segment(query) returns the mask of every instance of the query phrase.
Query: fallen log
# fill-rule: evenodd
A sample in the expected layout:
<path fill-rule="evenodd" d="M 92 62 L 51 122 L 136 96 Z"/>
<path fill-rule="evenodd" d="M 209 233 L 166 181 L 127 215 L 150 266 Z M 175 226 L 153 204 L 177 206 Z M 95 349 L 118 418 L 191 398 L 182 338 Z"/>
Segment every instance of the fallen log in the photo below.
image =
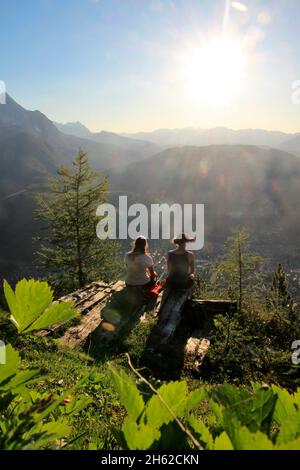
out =
<path fill-rule="evenodd" d="M 122 286 L 111 297 L 109 301 L 101 313 L 101 321 L 95 333 L 97 337 L 96 340 L 101 341 L 111 341 L 121 336 L 122 333 L 128 328 L 133 327 L 139 317 L 140 318 L 143 314 L 146 307 L 142 289 L 135 287 L 125 287 L 124 282 Z"/>
<path fill-rule="evenodd" d="M 172 336 L 175 332 L 181 320 L 183 308 L 191 292 L 192 288 L 186 289 L 176 289 L 166 288 L 163 294 L 160 305 L 157 315 L 159 319 L 158 321 L 157 328 L 158 335 L 160 336 L 162 344 L 166 343 Z"/>
<path fill-rule="evenodd" d="M 84 343 L 91 333 L 96 330 L 101 322 L 101 310 L 105 307 L 105 303 L 104 303 L 94 307 L 94 308 L 85 315 L 83 317 L 79 325 L 74 326 L 67 329 L 63 336 L 58 339 L 59 343 L 73 348 L 80 345 Z"/>
<path fill-rule="evenodd" d="M 68 301 L 73 302 L 74 308 L 79 312 L 79 324 L 70 326 L 59 339 L 59 342 L 73 347 L 83 342 L 92 331 L 97 328 L 101 321 L 100 313 L 106 304 L 107 300 L 112 293 L 115 292 L 124 287 L 124 283 L 119 281 L 115 283 L 94 282 L 82 289 L 80 289 L 59 299 L 59 302 Z M 40 336 L 45 336 L 54 335 L 63 326 L 60 324 L 56 324 L 45 330 L 38 331 L 36 334 Z"/>
<path fill-rule="evenodd" d="M 149 308 L 145 304 L 141 290 L 136 288 L 126 288 L 124 281 L 118 281 L 114 283 L 106 283 L 99 281 L 91 284 L 59 299 L 59 301 L 72 301 L 80 315 L 78 324 L 72 324 L 66 329 L 59 324 L 53 325 L 48 329 L 37 332 L 39 336 L 61 335 L 58 341 L 62 344 L 74 347 L 84 343 L 90 335 L 96 333 L 95 337 L 97 341 L 111 340 L 119 337 L 123 331 L 135 324 L 136 320 Z M 226 300 L 211 300 L 189 299 L 191 290 L 174 290 L 166 288 L 158 300 L 158 306 L 156 313 L 158 320 L 156 327 L 158 343 L 165 344 L 173 336 L 181 321 L 183 316 L 191 326 L 191 331 L 201 328 L 206 321 L 217 314 L 231 313 L 237 310 L 237 302 Z M 191 336 L 190 345 L 199 343 L 192 340 L 194 336 Z"/>

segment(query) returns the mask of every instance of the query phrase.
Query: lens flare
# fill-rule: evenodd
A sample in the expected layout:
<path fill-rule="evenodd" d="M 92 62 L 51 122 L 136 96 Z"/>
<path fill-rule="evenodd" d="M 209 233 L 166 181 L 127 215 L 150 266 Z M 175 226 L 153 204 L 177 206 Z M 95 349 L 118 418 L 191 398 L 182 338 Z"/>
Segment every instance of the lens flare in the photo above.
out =
<path fill-rule="evenodd" d="M 235 1 L 231 2 L 231 7 L 236 10 L 240 12 L 246 12 L 248 11 L 248 7 L 242 3 L 240 2 Z"/>
<path fill-rule="evenodd" d="M 212 41 L 202 47 L 193 49 L 186 55 L 184 69 L 185 88 L 187 96 L 193 100 L 201 99 L 203 101 L 208 101 L 214 104 L 225 104 L 231 101 L 231 100 L 239 90 L 241 83 L 243 70 L 245 59 L 242 46 L 237 41 L 221 38 Z"/>

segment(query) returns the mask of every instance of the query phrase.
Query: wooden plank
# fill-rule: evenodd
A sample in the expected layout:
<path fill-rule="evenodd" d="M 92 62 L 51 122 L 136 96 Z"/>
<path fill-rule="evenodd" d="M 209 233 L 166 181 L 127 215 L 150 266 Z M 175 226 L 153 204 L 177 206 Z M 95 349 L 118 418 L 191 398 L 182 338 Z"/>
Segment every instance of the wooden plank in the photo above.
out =
<path fill-rule="evenodd" d="M 143 313 L 144 308 L 143 294 L 141 288 L 129 287 L 125 287 L 125 282 L 119 282 L 115 287 L 106 305 L 102 315 L 103 319 L 103 323 L 102 327 L 108 331 L 109 331 L 109 336 L 117 336 L 123 328 L 131 321 L 131 317 L 135 322 L 137 311 Z"/>
<path fill-rule="evenodd" d="M 106 321 L 105 319 L 101 319 L 96 333 L 98 338 L 96 340 L 100 342 L 104 342 L 108 343 L 114 340 L 120 336 L 126 327 L 127 327 L 131 324 L 133 325 L 136 321 L 139 318 L 143 315 L 144 311 L 144 305 L 138 307 L 132 312 L 130 316 L 123 317 L 119 323 L 115 325 L 110 322 Z"/>
<path fill-rule="evenodd" d="M 68 301 L 72 300 L 72 301 L 76 302 L 77 306 L 78 306 L 83 302 L 89 299 L 90 298 L 97 292 L 98 292 L 100 288 L 101 290 L 112 287 L 111 286 L 111 285 L 106 283 L 100 282 L 93 282 L 87 286 L 60 298 L 59 301 Z"/>
<path fill-rule="evenodd" d="M 111 286 L 111 290 L 112 294 L 114 292 L 118 292 L 124 289 L 125 287 L 126 286 L 124 281 L 118 281 Z"/>
<path fill-rule="evenodd" d="M 95 307 L 88 313 L 84 316 L 80 324 L 76 326 L 69 328 L 65 333 L 59 340 L 60 344 L 67 345 L 72 348 L 76 347 L 85 342 L 89 335 L 95 331 L 99 326 L 102 320 L 101 317 L 101 311 L 105 305 L 104 303 Z"/>
<path fill-rule="evenodd" d="M 94 282 L 82 289 L 81 289 L 59 299 L 59 301 L 71 301 L 74 303 L 74 307 L 83 317 L 92 310 L 98 305 L 107 300 L 106 299 L 116 286 L 119 288 L 120 282 L 109 284 L 101 282 Z M 38 331 L 36 334 L 43 337 L 55 333 L 61 326 L 61 324 L 54 324 L 47 329 Z M 77 329 L 81 325 L 82 319 L 80 324 L 72 327 L 70 327 L 72 333 L 75 337 Z M 91 327 L 92 328 L 94 322 L 92 322 Z M 64 337 L 67 333 L 65 331 Z M 99 318 L 99 324 L 100 322 L 100 316 Z M 84 323 L 89 320 L 85 320 Z"/>
<path fill-rule="evenodd" d="M 125 284 L 123 281 L 119 281 L 110 285 L 103 285 L 104 289 L 88 296 L 88 300 L 84 302 L 80 302 L 80 309 L 81 315 L 85 313 L 79 325 L 69 328 L 59 340 L 60 343 L 71 347 L 75 347 L 85 342 L 88 337 L 103 323 L 105 323 L 101 316 L 101 312 L 106 306 L 107 300 L 110 294 L 112 295 L 116 292 L 120 291 L 124 288 Z M 98 287 L 98 283 L 94 283 L 94 287 Z M 109 336 L 110 331 L 109 328 L 107 331 Z"/>
<path fill-rule="evenodd" d="M 82 314 L 89 311 L 96 305 L 104 300 L 111 293 L 111 289 L 107 287 L 107 289 L 101 291 L 93 294 L 95 295 L 89 297 L 89 300 L 82 302 L 79 306 L 75 304 L 75 308 Z"/>
<path fill-rule="evenodd" d="M 191 289 L 182 290 L 178 290 L 166 288 L 161 301 L 160 308 L 158 315 L 159 318 L 157 326 L 158 334 L 160 335 L 162 344 L 166 343 L 172 336 L 175 332 L 181 320 L 182 312 L 184 306 L 189 296 Z"/>

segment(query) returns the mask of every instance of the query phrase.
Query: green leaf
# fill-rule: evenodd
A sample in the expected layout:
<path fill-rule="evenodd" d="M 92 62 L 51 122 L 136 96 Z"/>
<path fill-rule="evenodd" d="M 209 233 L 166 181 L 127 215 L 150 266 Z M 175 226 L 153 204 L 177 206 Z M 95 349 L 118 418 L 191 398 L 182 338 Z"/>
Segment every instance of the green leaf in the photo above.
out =
<path fill-rule="evenodd" d="M 252 418 L 252 422 L 248 423 L 249 430 L 251 427 L 251 425 L 254 421 L 256 425 L 252 426 L 255 430 L 259 429 L 267 434 L 269 434 L 270 429 L 272 421 L 277 398 L 276 394 L 270 389 L 261 388 L 253 397 Z"/>
<path fill-rule="evenodd" d="M 297 390 L 293 396 L 294 403 L 298 406 L 298 409 L 300 409 L 300 388 L 297 388 Z"/>
<path fill-rule="evenodd" d="M 213 398 L 224 406 L 226 410 L 230 410 L 230 413 L 234 414 L 240 422 L 246 426 L 252 431 L 261 430 L 268 433 L 271 423 L 277 397 L 271 388 L 260 388 L 253 394 L 244 389 L 225 384 L 212 394 Z"/>
<path fill-rule="evenodd" d="M 263 433 L 259 431 L 254 433 L 249 431 L 245 426 L 235 428 L 234 436 L 230 436 L 230 439 L 234 446 L 234 450 L 273 450 L 274 446 L 271 440 L 269 440 L 267 436 Z"/>
<path fill-rule="evenodd" d="M 215 438 L 213 449 L 216 450 L 234 450 L 233 446 L 229 437 L 226 432 L 223 431 L 220 435 Z"/>
<path fill-rule="evenodd" d="M 53 299 L 53 293 L 47 282 L 23 279 L 18 283 L 14 292 L 6 281 L 4 283 L 4 289 L 5 297 L 11 313 L 11 321 L 17 328 L 19 333 L 27 333 L 33 330 L 47 327 L 55 323 L 62 323 L 76 316 L 76 311 L 71 308 L 71 303 L 52 303 Z"/>
<path fill-rule="evenodd" d="M 220 425 L 222 425 L 223 421 L 223 416 L 222 409 L 223 409 L 221 405 L 220 405 L 216 402 L 214 400 L 210 399 L 209 402 L 210 409 L 211 409 Z"/>
<path fill-rule="evenodd" d="M 13 377 L 17 372 L 20 365 L 21 361 L 19 354 L 9 343 L 5 348 L 5 352 L 6 360 L 5 364 L 0 364 L 0 387 L 2 387 L 7 380 L 8 379 Z"/>
<path fill-rule="evenodd" d="M 275 446 L 274 449 L 279 450 L 298 450 L 299 452 L 300 446 L 300 437 L 296 438 L 298 439 L 293 440 L 293 441 L 278 445 Z"/>
<path fill-rule="evenodd" d="M 5 279 L 3 286 L 4 293 L 9 309 L 11 313 L 16 311 L 16 300 L 14 292 L 11 287 Z"/>
<path fill-rule="evenodd" d="M 127 445 L 130 450 L 146 450 L 150 448 L 154 442 L 160 438 L 160 432 L 154 427 L 149 425 L 142 422 L 139 425 L 134 421 L 128 417 L 127 417 L 124 422 L 122 429 Z"/>
<path fill-rule="evenodd" d="M 216 390 L 214 390 L 212 394 L 212 398 L 218 403 L 222 405 L 226 408 L 234 408 L 235 412 L 239 409 L 241 402 L 245 408 L 250 406 L 251 394 L 246 390 L 242 388 L 239 389 L 229 384 L 225 384 L 221 386 Z"/>
<path fill-rule="evenodd" d="M 235 450 L 273 450 L 273 444 L 264 433 L 260 432 L 261 431 L 252 432 L 245 426 L 241 426 L 241 425 L 236 416 L 231 413 L 230 410 L 225 410 L 223 413 L 223 420 L 224 430 L 227 434 Z"/>
<path fill-rule="evenodd" d="M 281 422 L 280 429 L 278 436 L 276 440 L 276 444 L 280 444 L 279 445 L 287 443 L 294 440 L 299 437 L 300 437 L 300 413 L 299 411 L 294 414 L 289 416 L 283 421 Z"/>
<path fill-rule="evenodd" d="M 35 426 L 28 432 L 24 434 L 23 439 L 32 441 L 33 442 L 26 447 L 27 450 L 35 450 L 40 449 L 51 443 L 56 440 L 60 439 L 67 436 L 71 432 L 71 428 L 64 421 L 60 420 L 50 422 L 46 423 L 40 422 Z"/>
<path fill-rule="evenodd" d="M 72 415 L 81 411 L 86 408 L 89 404 L 93 402 L 92 398 L 88 397 L 81 397 L 74 399 L 69 403 L 65 406 L 65 413 L 63 414 Z"/>
<path fill-rule="evenodd" d="M 5 391 L 9 391 L 15 394 L 17 389 L 25 385 L 27 385 L 37 380 L 40 374 L 40 371 L 36 369 L 32 370 L 26 370 L 20 371 L 19 369 L 21 361 L 19 354 L 9 343 L 6 347 L 6 364 L 0 364 L 0 390 Z"/>
<path fill-rule="evenodd" d="M 31 326 L 29 330 L 27 329 L 23 332 L 27 333 L 28 331 L 41 329 L 45 328 L 50 325 L 63 323 L 72 319 L 77 315 L 76 311 L 72 307 L 72 302 L 64 302 L 62 303 L 54 303 L 47 309 L 43 313 Z"/>
<path fill-rule="evenodd" d="M 186 400 L 185 407 L 185 412 L 188 413 L 193 409 L 197 407 L 206 397 L 206 391 L 204 387 L 201 387 L 201 388 L 191 391 Z"/>
<path fill-rule="evenodd" d="M 11 314 L 11 319 L 20 332 L 29 327 L 30 324 L 37 319 L 40 315 L 49 305 L 53 299 L 53 294 L 47 282 L 43 282 L 23 279 L 18 283 L 14 292 L 6 281 L 4 283 L 4 292 Z"/>
<path fill-rule="evenodd" d="M 290 395 L 288 391 L 275 385 L 272 385 L 272 390 L 276 393 L 278 398 L 276 404 L 274 412 L 274 420 L 280 425 L 285 422 L 287 418 L 295 413 L 296 409 L 294 404 L 294 400 L 292 395 Z"/>
<path fill-rule="evenodd" d="M 13 392 L 16 393 L 19 388 L 37 381 L 40 377 L 40 370 L 38 369 L 34 369 L 30 370 L 18 371 L 16 375 L 10 380 L 5 384 L 1 385 L 0 383 L 0 389 Z"/>
<path fill-rule="evenodd" d="M 201 421 L 196 420 L 195 416 L 191 416 L 188 421 L 190 426 L 192 429 L 195 436 L 200 442 L 204 449 L 212 449 L 213 447 L 213 437 L 206 425 Z"/>
<path fill-rule="evenodd" d="M 126 409 L 128 414 L 133 420 L 137 420 L 143 412 L 144 408 L 144 401 L 132 379 L 121 369 L 117 369 L 111 365 L 109 366 L 113 381 L 116 389 L 121 398 L 122 402 Z"/>
<path fill-rule="evenodd" d="M 172 410 L 176 417 L 184 416 L 185 410 L 185 402 L 187 395 L 187 386 L 186 382 L 182 381 L 180 382 L 172 382 L 163 385 L 157 390 L 159 394 L 163 399 L 171 410 Z M 147 423 L 158 428 L 165 424 L 167 424 L 174 419 L 172 415 L 168 409 L 157 395 L 153 395 L 147 403 L 145 409 L 145 413 L 144 418 Z"/>

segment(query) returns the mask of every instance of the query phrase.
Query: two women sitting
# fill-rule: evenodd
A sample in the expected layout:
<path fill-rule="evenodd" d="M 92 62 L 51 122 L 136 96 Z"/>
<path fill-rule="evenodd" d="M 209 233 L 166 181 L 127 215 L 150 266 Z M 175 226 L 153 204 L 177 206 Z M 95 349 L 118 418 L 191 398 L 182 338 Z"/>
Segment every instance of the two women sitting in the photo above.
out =
<path fill-rule="evenodd" d="M 196 240 L 183 234 L 173 240 L 176 248 L 168 252 L 167 265 L 168 271 L 167 286 L 176 289 L 185 289 L 189 288 L 193 285 L 193 281 L 195 266 L 195 258 L 193 253 L 186 250 L 186 244 Z M 158 276 L 154 270 L 153 261 L 148 252 L 148 247 L 147 240 L 143 237 L 138 237 L 135 241 L 132 249 L 125 257 L 125 263 L 127 271 L 126 282 L 126 286 L 139 286 L 147 290 L 151 288 L 156 282 Z"/>

